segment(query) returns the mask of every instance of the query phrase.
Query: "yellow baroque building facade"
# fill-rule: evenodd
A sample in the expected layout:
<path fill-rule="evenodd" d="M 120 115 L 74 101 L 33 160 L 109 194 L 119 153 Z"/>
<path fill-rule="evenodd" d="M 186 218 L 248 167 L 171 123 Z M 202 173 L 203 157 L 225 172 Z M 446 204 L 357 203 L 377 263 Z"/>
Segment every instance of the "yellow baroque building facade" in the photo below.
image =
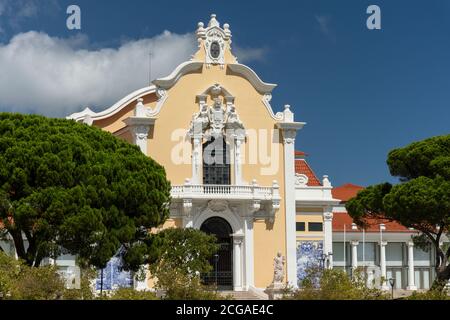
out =
<path fill-rule="evenodd" d="M 297 286 L 297 257 L 298 244 L 302 239 L 323 241 L 324 252 L 331 252 L 331 218 L 323 220 L 332 212 L 333 201 L 329 181 L 313 186 L 307 184 L 308 176 L 296 170 L 295 147 L 296 134 L 306 123 L 294 121 L 294 115 L 288 104 L 282 112 L 274 113 L 270 103 L 272 92 L 276 85 L 262 81 L 252 69 L 238 62 L 231 49 L 232 35 L 228 24 L 221 25 L 213 14 L 208 24 L 199 23 L 196 32 L 198 50 L 189 61 L 182 63 L 167 77 L 154 80 L 150 86 L 134 91 L 104 111 L 96 112 L 86 109 L 67 118 L 102 128 L 131 143 L 138 145 L 143 152 L 164 166 L 172 185 L 170 211 L 170 217 L 162 227 L 196 228 L 217 235 L 221 246 L 214 266 L 219 285 L 236 291 L 261 290 L 269 286 L 274 280 L 274 259 L 280 253 L 283 258 L 283 282 Z M 296 221 L 315 220 L 325 223 L 323 232 L 297 232 Z"/>

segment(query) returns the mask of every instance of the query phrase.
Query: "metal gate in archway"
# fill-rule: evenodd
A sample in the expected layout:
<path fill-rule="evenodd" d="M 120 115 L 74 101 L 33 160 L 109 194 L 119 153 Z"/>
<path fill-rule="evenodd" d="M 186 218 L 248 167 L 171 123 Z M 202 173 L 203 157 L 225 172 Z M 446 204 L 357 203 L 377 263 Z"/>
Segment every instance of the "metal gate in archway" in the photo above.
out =
<path fill-rule="evenodd" d="M 202 282 L 206 285 L 217 285 L 218 289 L 223 290 L 233 290 L 233 263 L 232 259 L 233 255 L 232 236 L 232 229 L 228 222 L 224 219 L 219 217 L 213 217 L 206 220 L 201 226 L 200 230 L 208 234 L 211 234 L 217 237 L 219 248 L 218 252 L 210 258 L 210 263 L 213 268 L 211 272 L 202 275 Z"/>

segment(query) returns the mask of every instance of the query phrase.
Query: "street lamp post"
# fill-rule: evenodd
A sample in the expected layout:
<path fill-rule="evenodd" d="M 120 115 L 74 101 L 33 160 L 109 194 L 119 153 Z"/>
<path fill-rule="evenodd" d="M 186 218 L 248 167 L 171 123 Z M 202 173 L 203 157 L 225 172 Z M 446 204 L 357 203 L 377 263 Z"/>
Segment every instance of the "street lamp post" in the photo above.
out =
<path fill-rule="evenodd" d="M 100 288 L 100 294 L 102 298 L 103 295 L 103 280 L 104 272 L 103 274 L 104 269 L 102 267 L 101 271 L 101 275 Z"/>
<path fill-rule="evenodd" d="M 214 255 L 215 261 L 215 283 L 216 291 L 217 293 L 218 285 L 218 266 L 219 256 L 217 253 Z"/>
<path fill-rule="evenodd" d="M 389 281 L 391 288 L 391 296 L 393 300 L 394 298 L 394 290 L 395 280 L 394 278 L 390 278 Z"/>
<path fill-rule="evenodd" d="M 380 285 L 383 291 L 386 287 L 386 250 L 385 243 L 383 243 L 383 232 L 386 228 L 384 223 L 380 223 L 379 227 L 380 233 L 380 247 L 379 245 L 380 251 L 380 260 L 379 258 L 380 263 L 381 279 L 382 279 Z"/>

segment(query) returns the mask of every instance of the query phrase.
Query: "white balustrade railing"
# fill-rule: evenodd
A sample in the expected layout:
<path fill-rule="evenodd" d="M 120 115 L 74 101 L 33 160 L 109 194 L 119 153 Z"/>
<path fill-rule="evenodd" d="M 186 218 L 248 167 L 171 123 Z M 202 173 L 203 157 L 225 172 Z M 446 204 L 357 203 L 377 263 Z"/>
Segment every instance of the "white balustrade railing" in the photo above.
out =
<path fill-rule="evenodd" d="M 198 197 L 201 198 L 213 197 L 230 198 L 237 198 L 271 200 L 273 197 L 278 195 L 278 187 L 263 187 L 255 185 L 204 185 L 186 184 L 184 185 L 180 185 L 172 186 L 171 193 L 172 198 Z"/>

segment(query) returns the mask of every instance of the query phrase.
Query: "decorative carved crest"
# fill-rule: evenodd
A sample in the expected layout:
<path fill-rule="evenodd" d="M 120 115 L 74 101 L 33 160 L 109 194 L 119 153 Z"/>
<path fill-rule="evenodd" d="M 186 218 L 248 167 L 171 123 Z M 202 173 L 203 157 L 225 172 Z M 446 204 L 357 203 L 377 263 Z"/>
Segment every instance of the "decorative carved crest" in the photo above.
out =
<path fill-rule="evenodd" d="M 225 61 L 225 57 L 224 53 L 228 44 L 228 47 L 231 43 L 231 32 L 228 24 L 224 24 L 222 29 L 219 22 L 217 20 L 215 14 L 211 14 L 211 19 L 206 28 L 204 26 L 203 22 L 198 22 L 197 37 L 200 45 L 203 40 L 204 44 L 206 62 L 207 66 L 214 65 L 219 65 L 223 68 Z"/>
<path fill-rule="evenodd" d="M 229 92 L 218 84 L 215 84 L 210 87 L 202 94 L 197 96 L 199 103 L 199 112 L 194 115 L 190 125 L 189 134 L 191 136 L 204 134 L 206 137 L 211 136 L 216 137 L 224 135 L 228 131 L 235 133 L 240 130 L 244 131 L 244 126 L 240 120 L 234 105 L 234 97 L 229 94 Z M 207 105 L 206 100 L 208 95 L 210 95 L 214 101 L 211 107 Z"/>
<path fill-rule="evenodd" d="M 225 200 L 216 199 L 208 202 L 208 208 L 211 210 L 215 212 L 221 212 L 225 211 L 228 207 L 228 202 Z"/>

